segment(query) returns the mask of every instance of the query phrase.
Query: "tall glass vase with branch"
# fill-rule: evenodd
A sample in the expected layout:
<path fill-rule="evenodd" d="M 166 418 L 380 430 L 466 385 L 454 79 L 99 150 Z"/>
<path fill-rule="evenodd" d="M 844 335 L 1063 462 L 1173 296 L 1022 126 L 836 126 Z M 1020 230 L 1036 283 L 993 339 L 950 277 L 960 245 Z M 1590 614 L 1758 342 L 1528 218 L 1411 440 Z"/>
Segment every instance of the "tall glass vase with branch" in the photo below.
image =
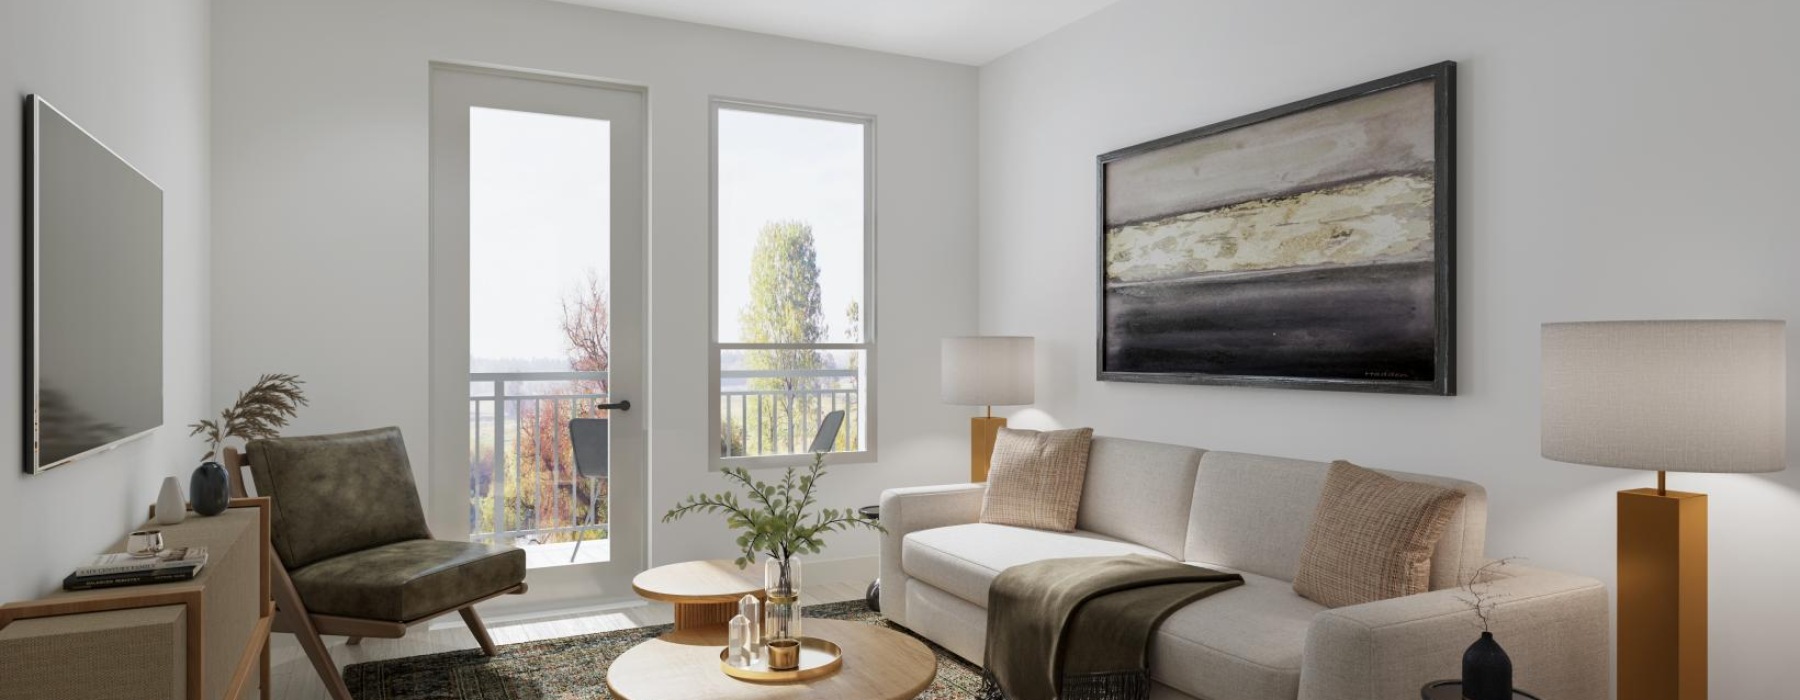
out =
<path fill-rule="evenodd" d="M 721 471 L 725 478 L 748 492 L 742 498 L 734 491 L 689 496 L 665 514 L 662 522 L 672 522 L 693 513 L 723 514 L 728 528 L 738 532 L 736 542 L 741 554 L 735 560 L 739 568 L 746 568 L 764 554 L 768 560 L 765 565 L 765 622 L 762 635 L 769 648 L 772 668 L 777 668 L 774 655 L 791 641 L 796 652 L 800 631 L 801 556 L 822 552 L 825 534 L 860 528 L 886 532 L 877 521 L 861 517 L 855 509 L 818 508 L 817 487 L 826 472 L 822 454 L 815 454 L 812 464 L 803 472 L 790 466 L 778 483 L 770 484 L 755 479 L 744 468 L 728 467 Z"/>

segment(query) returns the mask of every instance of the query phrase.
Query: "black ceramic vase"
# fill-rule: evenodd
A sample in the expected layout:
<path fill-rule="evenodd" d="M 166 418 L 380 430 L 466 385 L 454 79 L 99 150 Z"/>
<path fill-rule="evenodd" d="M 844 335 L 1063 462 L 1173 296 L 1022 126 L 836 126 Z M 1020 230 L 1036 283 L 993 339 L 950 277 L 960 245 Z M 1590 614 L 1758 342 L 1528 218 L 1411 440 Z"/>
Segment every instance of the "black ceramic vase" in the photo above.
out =
<path fill-rule="evenodd" d="M 1462 677 L 1462 694 L 1468 700 L 1512 700 L 1512 663 L 1502 647 L 1495 641 L 1491 632 L 1484 631 L 1479 639 L 1468 648 L 1463 658 Z"/>
<path fill-rule="evenodd" d="M 207 461 L 200 465 L 193 473 L 190 484 L 189 493 L 190 504 L 194 511 L 203 516 L 215 516 L 227 509 L 230 498 L 230 477 L 228 471 L 217 462 Z"/>

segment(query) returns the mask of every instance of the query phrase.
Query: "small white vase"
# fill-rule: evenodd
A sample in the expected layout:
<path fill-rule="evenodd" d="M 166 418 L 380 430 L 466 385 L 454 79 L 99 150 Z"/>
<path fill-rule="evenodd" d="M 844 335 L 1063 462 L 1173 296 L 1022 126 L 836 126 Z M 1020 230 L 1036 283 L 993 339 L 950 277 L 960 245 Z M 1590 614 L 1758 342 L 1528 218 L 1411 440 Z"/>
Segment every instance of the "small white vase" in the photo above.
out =
<path fill-rule="evenodd" d="M 179 481 L 175 476 L 165 477 L 161 488 L 156 507 L 156 522 L 161 525 L 174 525 L 184 521 L 186 514 L 186 505 Z"/>

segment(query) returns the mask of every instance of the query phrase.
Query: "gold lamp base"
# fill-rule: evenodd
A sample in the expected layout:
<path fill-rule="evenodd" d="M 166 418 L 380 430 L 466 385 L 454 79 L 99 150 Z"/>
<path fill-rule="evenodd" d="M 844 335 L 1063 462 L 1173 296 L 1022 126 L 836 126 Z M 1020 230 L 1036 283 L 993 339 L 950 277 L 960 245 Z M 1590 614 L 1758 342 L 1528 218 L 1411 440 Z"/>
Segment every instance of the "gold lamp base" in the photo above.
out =
<path fill-rule="evenodd" d="M 1705 700 L 1707 693 L 1707 502 L 1704 494 L 1644 488 L 1618 492 L 1618 698 L 1632 700 Z"/>
<path fill-rule="evenodd" d="M 1003 417 L 993 417 L 990 412 L 990 416 L 971 418 L 971 483 L 982 483 L 987 481 L 993 451 L 999 429 L 1007 426 L 1007 419 Z"/>

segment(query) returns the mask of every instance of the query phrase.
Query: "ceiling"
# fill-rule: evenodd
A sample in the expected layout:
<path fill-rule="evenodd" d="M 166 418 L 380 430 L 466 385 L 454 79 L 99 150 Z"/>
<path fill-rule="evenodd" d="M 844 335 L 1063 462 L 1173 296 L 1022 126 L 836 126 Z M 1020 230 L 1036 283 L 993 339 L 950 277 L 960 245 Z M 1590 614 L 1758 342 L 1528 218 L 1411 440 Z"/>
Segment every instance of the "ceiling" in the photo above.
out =
<path fill-rule="evenodd" d="M 631 13 L 971 65 L 982 65 L 1119 0 L 559 0 L 565 2 Z"/>

